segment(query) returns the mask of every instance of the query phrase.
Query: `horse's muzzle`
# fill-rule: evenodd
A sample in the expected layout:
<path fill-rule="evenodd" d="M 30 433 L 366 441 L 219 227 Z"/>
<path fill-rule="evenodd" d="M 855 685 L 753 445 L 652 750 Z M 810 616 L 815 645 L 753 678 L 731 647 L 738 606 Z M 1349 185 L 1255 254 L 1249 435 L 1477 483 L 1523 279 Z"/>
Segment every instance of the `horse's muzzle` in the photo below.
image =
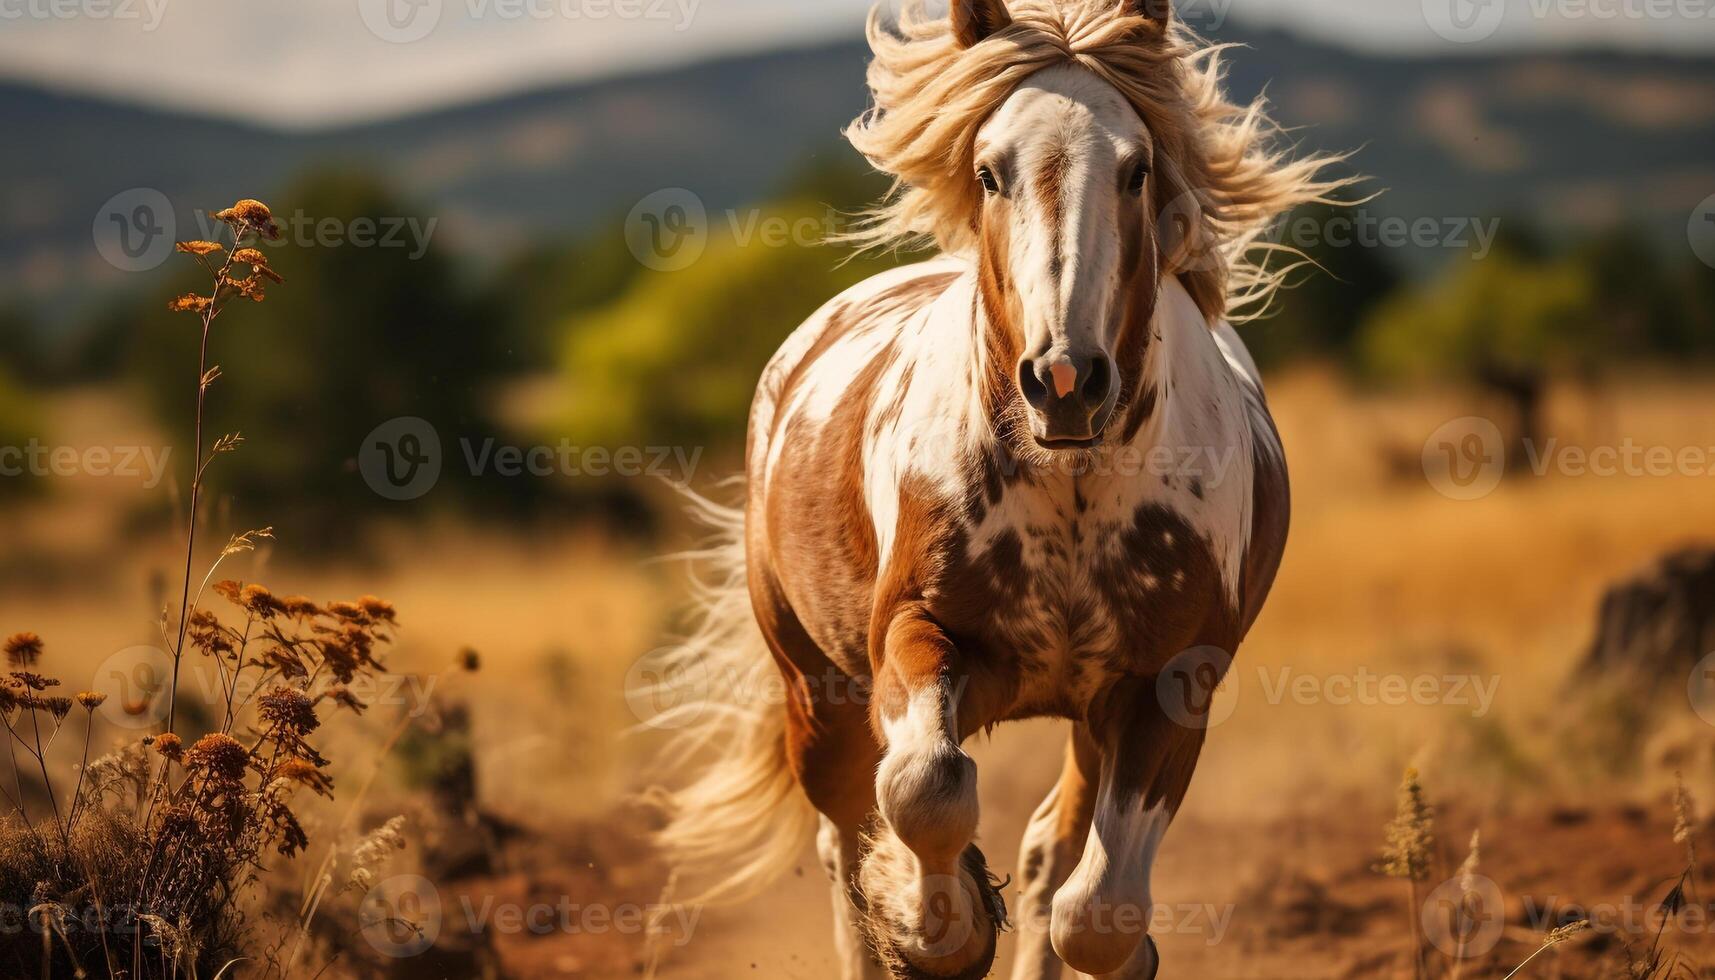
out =
<path fill-rule="evenodd" d="M 1049 449 L 1090 449 L 1100 444 L 1102 433 L 1112 414 L 1115 401 L 1114 366 L 1106 352 L 1081 353 L 1057 351 L 1039 357 L 1022 359 L 1018 367 L 1018 381 L 1021 393 L 1030 409 L 1030 432 L 1038 444 Z"/>

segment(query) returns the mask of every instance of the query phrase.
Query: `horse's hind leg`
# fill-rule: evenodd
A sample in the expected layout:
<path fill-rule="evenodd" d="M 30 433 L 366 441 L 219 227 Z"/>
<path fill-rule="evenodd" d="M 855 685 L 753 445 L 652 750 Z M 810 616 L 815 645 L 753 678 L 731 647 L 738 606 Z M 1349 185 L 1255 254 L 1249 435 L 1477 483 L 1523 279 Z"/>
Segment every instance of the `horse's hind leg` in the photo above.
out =
<path fill-rule="evenodd" d="M 1014 917 L 1018 938 L 1013 980 L 1060 980 L 1064 965 L 1052 946 L 1049 929 L 1053 896 L 1070 875 L 1082 853 L 1091 822 L 1100 771 L 1100 754 L 1083 725 L 1074 725 L 1068 740 L 1064 765 L 1058 783 L 1039 806 L 1026 829 L 1019 858 L 1021 905 Z"/>
<path fill-rule="evenodd" d="M 835 922 L 835 947 L 843 980 L 885 980 L 886 972 L 872 954 L 863 931 L 863 913 L 856 878 L 862 859 L 863 833 L 855 828 L 843 828 L 824 814 L 817 839 L 818 851 L 830 880 Z"/>

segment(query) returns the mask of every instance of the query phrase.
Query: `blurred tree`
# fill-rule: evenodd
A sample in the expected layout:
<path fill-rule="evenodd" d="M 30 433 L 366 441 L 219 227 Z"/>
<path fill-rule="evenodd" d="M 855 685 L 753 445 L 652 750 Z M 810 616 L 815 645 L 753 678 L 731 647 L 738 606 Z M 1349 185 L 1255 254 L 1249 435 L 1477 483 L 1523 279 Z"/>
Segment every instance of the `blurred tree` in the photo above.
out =
<path fill-rule="evenodd" d="M 1378 304 L 1399 286 L 1399 276 L 1380 248 L 1359 243 L 1355 236 L 1331 233 L 1339 221 L 1350 220 L 1347 209 L 1318 205 L 1295 210 L 1282 224 L 1285 242 L 1298 248 L 1310 263 L 1294 272 L 1266 317 L 1241 328 L 1246 345 L 1264 370 L 1297 360 L 1331 358 L 1349 363 L 1355 352 L 1355 340 L 1365 320 Z"/>
<path fill-rule="evenodd" d="M 367 487 L 355 464 L 362 440 L 375 427 L 396 417 L 419 416 L 437 427 L 445 465 L 430 502 L 470 489 L 469 469 L 459 465 L 457 436 L 493 433 L 477 406 L 496 359 L 482 313 L 465 292 L 424 217 L 405 206 L 374 179 L 361 174 L 330 172 L 309 176 L 269 202 L 282 225 L 286 241 L 268 246 L 273 267 L 287 279 L 260 305 L 234 307 L 214 324 L 210 358 L 224 373 L 210 393 L 208 442 L 225 431 L 242 431 L 248 441 L 236 454 L 220 458 L 214 485 L 235 498 L 235 518 L 247 525 L 290 524 L 302 541 L 322 532 L 349 528 L 384 504 L 396 508 L 425 504 L 389 504 Z M 164 300 L 140 318 L 131 366 L 182 446 L 189 440 L 198 332 L 192 318 L 166 312 Z M 201 285 L 189 272 L 181 282 L 189 289 Z M 404 230 L 389 238 L 396 221 Z"/>
<path fill-rule="evenodd" d="M 41 437 L 40 416 L 32 400 L 20 389 L 10 382 L 5 368 L 0 368 L 0 497 L 16 497 L 37 487 L 44 481 L 34 479 L 26 472 L 10 472 L 20 466 L 23 460 L 16 458 L 16 451 L 24 451 L 30 439 Z"/>
<path fill-rule="evenodd" d="M 1606 334 L 1595 311 L 1596 293 L 1580 263 L 1568 260 L 1544 262 L 1498 248 L 1482 259 L 1455 260 L 1437 280 L 1402 292 L 1382 305 L 1365 328 L 1361 349 L 1362 365 L 1378 376 L 1391 379 L 1436 377 L 1472 381 L 1507 399 L 1514 414 L 1507 459 L 1520 466 L 1527 458 L 1524 443 L 1538 440 L 1545 381 L 1553 372 L 1589 372 L 1607 356 Z"/>
<path fill-rule="evenodd" d="M 39 378 L 45 369 L 45 347 L 38 326 L 23 308 L 14 306 L 0 308 L 0 371 L 9 372 L 16 377 Z"/>
<path fill-rule="evenodd" d="M 621 218 L 604 225 L 599 231 L 577 242 L 539 245 L 522 251 L 502 266 L 488 289 L 490 300 L 484 306 L 497 312 L 502 333 L 501 352 L 507 370 L 528 373 L 551 369 L 567 317 L 607 305 L 619 297 L 642 269 L 626 247 Z"/>
<path fill-rule="evenodd" d="M 796 232 L 787 244 L 768 245 L 760 232 L 744 244 L 717 220 L 705 253 L 685 270 L 643 273 L 618 303 L 581 320 L 567 335 L 562 364 L 572 407 L 564 426 L 572 441 L 588 445 L 664 444 L 733 447 L 741 443 L 757 376 L 782 341 L 801 321 L 842 290 L 897 262 L 893 257 L 851 256 L 849 250 L 819 245 Z M 761 208 L 754 217 L 775 227 L 824 227 L 839 220 L 826 206 L 803 199 Z"/>

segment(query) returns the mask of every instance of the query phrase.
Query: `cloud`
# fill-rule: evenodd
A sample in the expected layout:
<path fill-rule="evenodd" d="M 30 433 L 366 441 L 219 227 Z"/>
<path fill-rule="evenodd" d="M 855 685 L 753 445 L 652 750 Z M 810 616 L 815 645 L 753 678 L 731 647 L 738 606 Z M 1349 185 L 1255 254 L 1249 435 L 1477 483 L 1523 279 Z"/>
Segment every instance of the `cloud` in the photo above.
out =
<path fill-rule="evenodd" d="M 0 0 L 0 71 L 15 78 L 288 126 L 337 124 L 481 98 L 534 85 L 690 61 L 722 53 L 767 48 L 813 39 L 856 36 L 870 0 L 296 0 L 242 4 L 229 0 Z M 1624 15 L 1627 10 L 1661 10 L 1664 3 L 1641 0 L 1508 0 L 1508 18 L 1490 44 L 1551 45 L 1582 41 L 1715 49 L 1715 18 L 1691 16 L 1692 7 L 1715 8 L 1715 0 L 1667 0 L 1666 7 L 1684 13 L 1666 19 Z M 1241 23 L 1275 25 L 1335 41 L 1385 49 L 1448 54 L 1448 45 L 1426 27 L 1423 4 L 1473 0 L 1185 0 L 1226 5 Z M 1605 8 L 1619 16 L 1594 16 Z"/>

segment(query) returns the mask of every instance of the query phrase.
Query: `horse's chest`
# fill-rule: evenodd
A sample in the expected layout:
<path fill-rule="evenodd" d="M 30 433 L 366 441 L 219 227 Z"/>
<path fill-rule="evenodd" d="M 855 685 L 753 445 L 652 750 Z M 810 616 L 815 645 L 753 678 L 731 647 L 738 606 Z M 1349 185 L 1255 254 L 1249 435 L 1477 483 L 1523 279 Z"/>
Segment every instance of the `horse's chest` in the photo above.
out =
<path fill-rule="evenodd" d="M 1123 674 L 1152 675 L 1177 652 L 1206 640 L 1207 626 L 1221 599 L 1221 577 L 1209 541 L 1169 500 L 1132 498 L 1100 509 L 1075 494 L 1064 506 L 1031 500 L 1028 506 L 998 509 L 967 530 L 967 539 L 941 575 L 933 602 L 938 612 L 986 662 L 1017 675 L 1021 712 L 1075 709 Z"/>

